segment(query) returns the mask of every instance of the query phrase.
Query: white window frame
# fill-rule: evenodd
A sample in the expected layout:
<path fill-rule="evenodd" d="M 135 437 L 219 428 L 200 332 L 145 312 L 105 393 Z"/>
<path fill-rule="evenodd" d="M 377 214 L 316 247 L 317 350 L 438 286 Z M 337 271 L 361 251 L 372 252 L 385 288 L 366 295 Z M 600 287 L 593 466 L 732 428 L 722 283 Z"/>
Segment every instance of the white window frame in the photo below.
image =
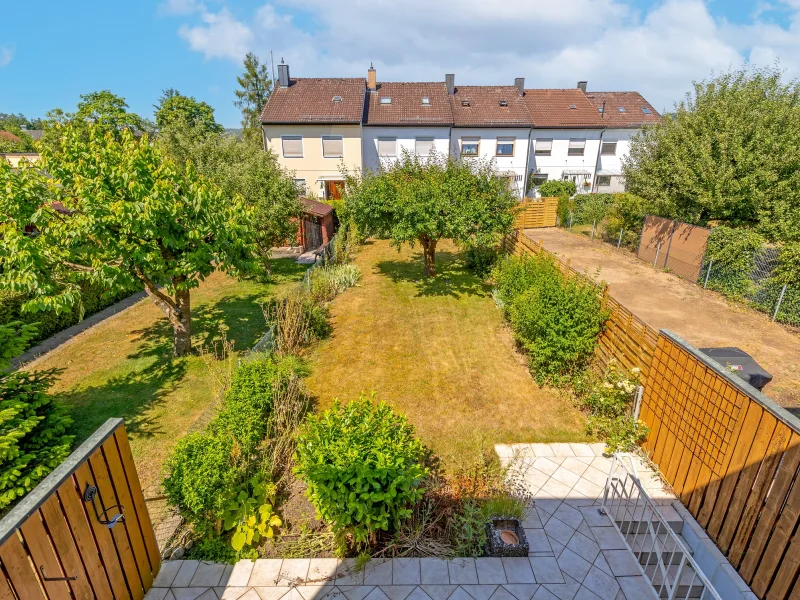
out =
<path fill-rule="evenodd" d="M 603 141 L 601 144 L 601 156 L 616 156 L 617 152 L 617 140 L 610 140 L 608 141 Z M 613 152 L 606 152 L 604 149 L 606 145 L 613 145 Z"/>
<path fill-rule="evenodd" d="M 344 158 L 344 139 L 342 135 L 322 135 L 320 139 L 321 141 L 321 149 L 323 158 Z M 325 154 L 325 146 L 324 142 L 326 139 L 333 140 L 341 140 L 342 144 L 342 153 L 339 155 L 335 155 L 329 156 Z"/>
<path fill-rule="evenodd" d="M 425 157 L 429 157 L 435 150 L 435 137 L 429 136 L 421 136 L 415 138 L 415 144 L 414 148 L 416 156 Z M 426 142 L 430 142 L 430 151 L 426 154 L 421 154 L 419 153 L 417 145 L 419 141 Z"/>
<path fill-rule="evenodd" d="M 552 154 L 553 138 L 537 138 L 534 142 L 534 156 L 551 156 Z M 548 150 L 538 150 L 537 146 L 540 142 L 544 143 L 549 141 L 550 146 Z"/>
<path fill-rule="evenodd" d="M 611 186 L 612 180 L 611 182 L 612 176 L 610 175 L 598 175 L 596 179 L 596 183 L 597 187 L 607 187 Z M 604 179 L 608 178 L 607 179 L 607 183 L 601 183 L 601 178 Z"/>
<path fill-rule="evenodd" d="M 586 138 L 570 138 L 568 145 L 568 156 L 585 156 L 586 144 Z M 580 153 L 574 152 L 572 151 L 580 149 Z M 578 143 L 582 143 L 579 148 Z M 576 145 L 572 146 L 574 142 Z"/>
<path fill-rule="evenodd" d="M 304 139 L 302 135 L 280 135 L 281 143 L 281 156 L 284 158 L 304 158 Z M 293 141 L 299 140 L 301 145 L 301 155 L 297 156 L 292 155 L 288 156 L 285 154 L 283 142 L 284 142 L 284 139 L 295 140 Z"/>
<path fill-rule="evenodd" d="M 459 155 L 462 157 L 476 157 L 480 156 L 480 148 L 481 138 L 474 136 L 464 136 L 459 139 Z M 475 154 L 464 154 L 463 147 L 465 143 L 469 145 L 473 144 L 477 145 Z"/>
<path fill-rule="evenodd" d="M 549 180 L 549 173 L 533 173 L 531 177 L 531 183 L 532 187 L 537 187 Z M 537 184 L 535 180 L 538 178 L 544 178 L 543 181 L 538 182 Z"/>
<path fill-rule="evenodd" d="M 376 138 L 376 149 L 379 157 L 393 158 L 397 157 L 397 138 L 395 137 L 381 136 Z M 394 149 L 392 154 L 381 154 L 381 141 L 386 142 L 392 142 L 394 145 Z"/>
<path fill-rule="evenodd" d="M 498 157 L 512 158 L 515 154 L 516 138 L 512 136 L 500 136 L 496 138 L 496 147 L 495 156 Z M 498 147 L 502 144 L 511 144 L 511 154 L 498 154 Z"/>

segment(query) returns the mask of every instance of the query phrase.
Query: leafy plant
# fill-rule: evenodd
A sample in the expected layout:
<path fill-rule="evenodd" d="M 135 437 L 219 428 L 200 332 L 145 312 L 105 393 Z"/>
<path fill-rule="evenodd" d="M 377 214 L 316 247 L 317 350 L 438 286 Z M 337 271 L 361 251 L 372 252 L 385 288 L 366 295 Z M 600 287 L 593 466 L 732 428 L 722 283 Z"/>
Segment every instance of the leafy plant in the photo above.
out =
<path fill-rule="evenodd" d="M 302 291 L 298 290 L 283 297 L 272 299 L 262 307 L 266 321 L 270 327 L 273 348 L 280 355 L 300 354 L 305 347 L 317 340 L 327 337 L 332 329 L 329 320 L 329 312 L 326 306 L 313 300 L 310 296 Z"/>
<path fill-rule="evenodd" d="M 538 186 L 538 192 L 543 197 L 570 197 L 576 194 L 577 188 L 574 182 L 566 180 L 548 180 Z"/>
<path fill-rule="evenodd" d="M 487 541 L 486 521 L 480 502 L 472 498 L 462 503 L 459 511 L 454 514 L 451 520 L 451 540 L 454 555 L 460 557 L 479 557 L 484 555 Z"/>
<path fill-rule="evenodd" d="M 708 287 L 734 298 L 741 299 L 752 294 L 755 288 L 751 276 L 755 267 L 755 261 L 760 251 L 764 248 L 766 241 L 764 237 L 749 229 L 720 226 L 713 229 L 707 241 L 704 270 L 700 273 L 699 280 L 703 281 L 710 264 L 711 270 L 708 280 Z"/>
<path fill-rule="evenodd" d="M 523 521 L 528 511 L 528 501 L 524 497 L 507 492 L 503 492 L 492 497 L 486 500 L 481 507 L 481 511 L 485 522 L 492 516 L 504 516 L 516 518 Z"/>
<path fill-rule="evenodd" d="M 498 247 L 494 246 L 487 246 L 471 244 L 467 244 L 464 253 L 467 267 L 474 271 L 478 277 L 485 278 L 489 276 L 500 255 Z"/>
<path fill-rule="evenodd" d="M 199 540 L 194 543 L 188 552 L 186 556 L 189 559 L 220 563 L 234 563 L 238 557 L 238 555 L 225 538 L 218 536 L 211 536 Z"/>
<path fill-rule="evenodd" d="M 329 302 L 348 288 L 355 286 L 361 275 L 360 270 L 354 263 L 332 263 L 321 267 L 310 269 L 308 277 L 308 288 L 310 297 L 317 302 Z"/>
<path fill-rule="evenodd" d="M 231 546 L 236 552 L 240 552 L 246 546 L 258 544 L 262 537 L 270 539 L 274 536 L 274 528 L 282 526 L 282 521 L 274 512 L 272 504 L 276 490 L 274 484 L 270 483 L 264 484 L 259 477 L 255 476 L 244 485 L 239 487 L 233 499 L 226 504 L 223 514 L 223 527 L 225 531 L 235 530 L 231 538 Z"/>
<path fill-rule="evenodd" d="M 422 497 L 421 483 L 426 473 L 422 464 L 423 446 L 414 436 L 413 428 L 406 419 L 384 403 L 373 403 L 374 397 L 363 396 L 344 405 L 336 401 L 333 407 L 319 415 L 310 415 L 298 436 L 295 471 L 308 485 L 307 495 L 321 518 L 330 523 L 335 533 L 341 537 L 350 536 L 355 545 L 361 547 L 374 541 L 377 532 L 391 529 L 410 516 L 414 503 Z"/>

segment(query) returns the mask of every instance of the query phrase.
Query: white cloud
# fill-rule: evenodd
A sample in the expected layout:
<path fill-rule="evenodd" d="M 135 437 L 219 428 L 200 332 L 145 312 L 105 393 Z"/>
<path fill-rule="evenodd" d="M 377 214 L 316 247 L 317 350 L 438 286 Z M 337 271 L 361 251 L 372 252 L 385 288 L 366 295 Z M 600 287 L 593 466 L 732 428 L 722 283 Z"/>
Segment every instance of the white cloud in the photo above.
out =
<path fill-rule="evenodd" d="M 7 44 L 0 47 L 0 68 L 4 67 L 10 64 L 15 54 L 16 50 L 15 46 L 12 44 Z"/>
<path fill-rule="evenodd" d="M 284 57 L 296 76 L 365 76 L 368 65 L 373 61 L 382 80 L 443 80 L 444 72 L 456 72 L 456 83 L 511 83 L 515 77 L 525 76 L 528 87 L 571 87 L 580 79 L 589 79 L 589 89 L 640 90 L 656 107 L 668 109 L 688 91 L 692 80 L 709 77 L 710 72 L 738 66 L 748 59 L 758 64 L 772 63 L 778 56 L 789 74 L 800 71 L 800 0 L 781 0 L 753 13 L 751 25 L 733 25 L 711 15 L 704 0 L 667 0 L 642 13 L 621 0 L 509 0 L 499 3 L 476 0 L 408 0 L 401 2 L 366 0 L 270 0 L 250 15 L 233 15 L 226 7 L 216 12 L 200 9 L 193 25 L 183 25 L 179 31 L 193 49 L 210 58 L 224 58 L 239 62 L 247 51 Z M 771 13 L 779 9 L 789 24 L 783 27 L 762 14 Z M 168 0 L 177 3 L 192 0 Z"/>

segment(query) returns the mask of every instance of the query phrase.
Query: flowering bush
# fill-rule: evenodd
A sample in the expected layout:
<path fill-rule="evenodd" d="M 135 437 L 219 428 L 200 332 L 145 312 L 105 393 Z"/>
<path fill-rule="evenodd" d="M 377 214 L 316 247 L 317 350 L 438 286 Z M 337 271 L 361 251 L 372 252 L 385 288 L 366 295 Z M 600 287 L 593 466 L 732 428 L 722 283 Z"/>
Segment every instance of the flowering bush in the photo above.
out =
<path fill-rule="evenodd" d="M 630 370 L 622 369 L 615 361 L 611 360 L 601 380 L 590 374 L 577 381 L 575 388 L 580 406 L 589 412 L 587 427 L 590 433 L 606 441 L 608 452 L 630 451 L 645 438 L 649 430 L 640 420 L 633 419 L 631 408 L 640 380 L 640 371 L 637 367 Z"/>

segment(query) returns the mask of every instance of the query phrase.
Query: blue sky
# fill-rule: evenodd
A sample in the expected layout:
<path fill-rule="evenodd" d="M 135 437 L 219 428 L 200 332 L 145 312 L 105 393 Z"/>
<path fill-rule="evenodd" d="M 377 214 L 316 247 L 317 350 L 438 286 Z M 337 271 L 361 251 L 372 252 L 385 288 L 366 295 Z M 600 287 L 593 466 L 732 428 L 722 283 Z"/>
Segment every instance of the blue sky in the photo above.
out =
<path fill-rule="evenodd" d="M 514 77 L 524 76 L 528 87 L 566 87 L 588 78 L 590 90 L 637 89 L 660 109 L 669 108 L 688 90 L 691 81 L 748 61 L 764 66 L 778 60 L 791 78 L 800 74 L 800 0 L 743 1 L 649 0 L 506 0 L 501 4 L 484 0 L 407 0 L 403 2 L 348 0 L 144 0 L 134 3 L 82 0 L 78 9 L 73 3 L 29 1 L 5 5 L 0 23 L 0 111 L 40 116 L 53 107 L 73 110 L 80 94 L 106 88 L 126 98 L 132 110 L 149 117 L 162 90 L 170 86 L 210 103 L 224 126 L 238 126 L 239 112 L 232 104 L 235 81 L 244 52 L 251 50 L 266 58 L 272 49 L 277 61 L 284 56 L 294 76 L 363 76 L 372 61 L 382 80 L 442 80 L 445 72 L 455 72 L 457 83 L 511 83 Z"/>

